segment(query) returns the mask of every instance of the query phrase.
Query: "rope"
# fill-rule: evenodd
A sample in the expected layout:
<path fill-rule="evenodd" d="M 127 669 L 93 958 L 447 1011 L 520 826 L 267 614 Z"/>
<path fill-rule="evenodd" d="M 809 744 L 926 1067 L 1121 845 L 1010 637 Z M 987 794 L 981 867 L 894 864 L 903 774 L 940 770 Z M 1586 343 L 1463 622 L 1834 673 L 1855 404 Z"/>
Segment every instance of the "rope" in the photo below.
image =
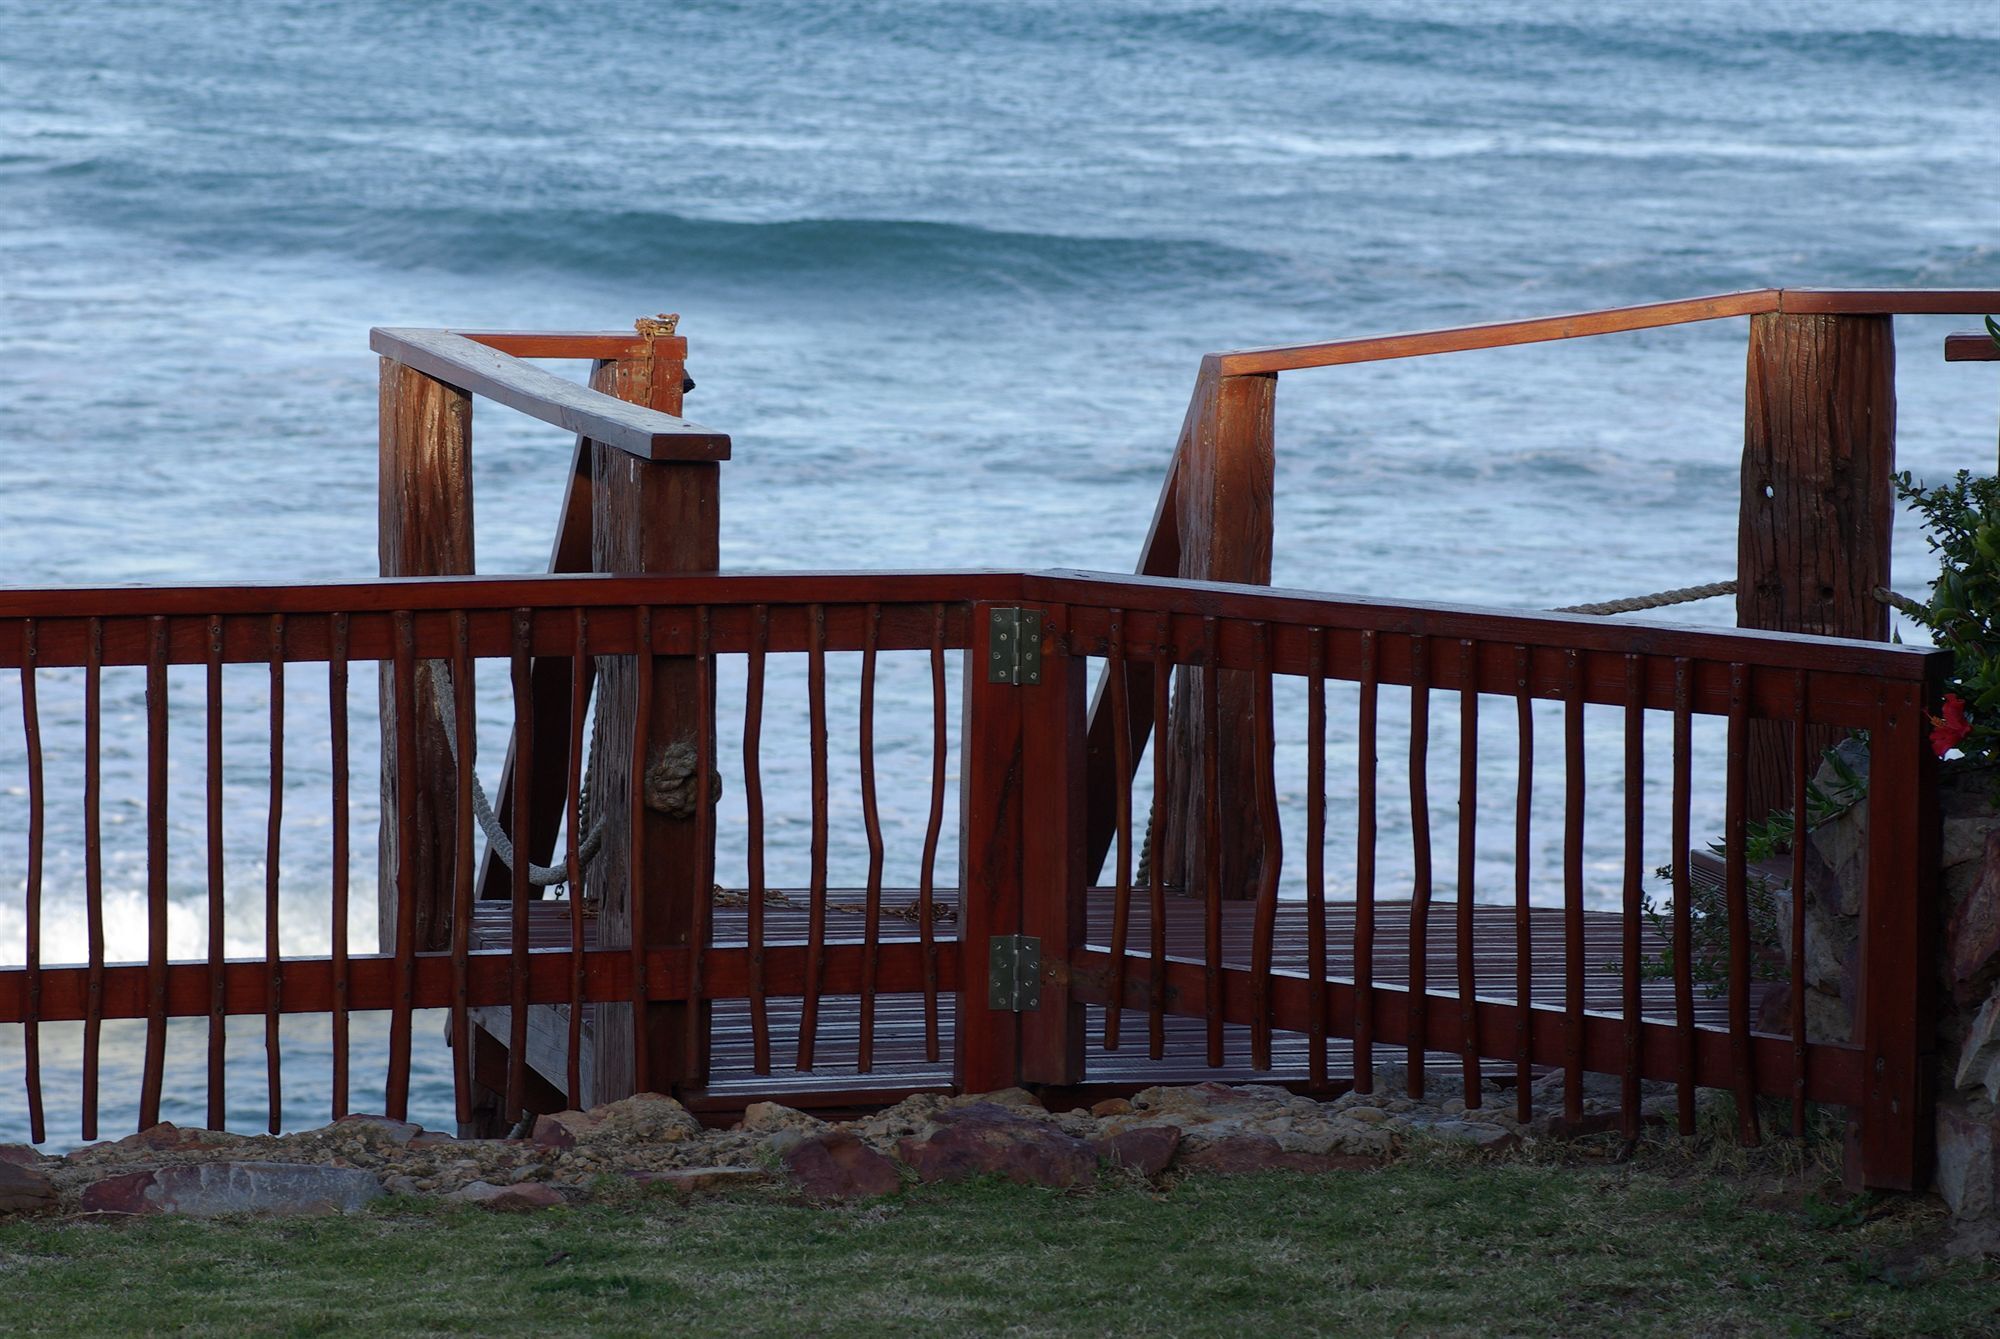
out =
<path fill-rule="evenodd" d="M 1598 603 L 1560 607 L 1550 612 L 1603 616 L 1661 608 L 1733 594 L 1737 591 L 1737 582 L 1730 580 L 1664 591 L 1652 594 Z"/>
<path fill-rule="evenodd" d="M 1738 588 L 1736 581 L 1728 580 L 1605 602 L 1561 607 L 1550 612 L 1603 616 L 1661 608 L 1735 594 Z M 1874 598 L 1913 618 L 1921 619 L 1928 614 L 1928 608 L 1920 602 L 1884 587 L 1875 587 L 1872 592 Z"/>
<path fill-rule="evenodd" d="M 493 853 L 509 871 L 514 869 L 515 847 L 500 825 L 475 769 L 470 773 L 474 813 Z M 568 883 L 568 864 L 566 860 L 557 866 L 542 866 L 529 863 L 529 884 L 537 888 L 553 887 Z M 453 691 L 448 666 L 443 661 L 425 661 L 422 669 L 433 678 L 433 692 L 442 700 L 451 701 Z M 588 865 L 601 850 L 605 825 L 600 821 L 590 827 L 576 858 L 579 870 Z M 449 750 L 455 766 L 461 766 L 454 711 L 440 711 Z M 586 770 L 583 791 L 588 796 L 595 759 L 594 750 Z"/>

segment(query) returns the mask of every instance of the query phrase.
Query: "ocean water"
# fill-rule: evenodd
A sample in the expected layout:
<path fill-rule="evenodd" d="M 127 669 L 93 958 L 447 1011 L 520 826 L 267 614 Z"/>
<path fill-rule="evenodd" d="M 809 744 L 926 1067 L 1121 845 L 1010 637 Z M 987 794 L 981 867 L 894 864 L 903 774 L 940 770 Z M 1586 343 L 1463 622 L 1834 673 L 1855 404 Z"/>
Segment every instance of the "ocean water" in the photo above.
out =
<path fill-rule="evenodd" d="M 0 1 L 0 580 L 10 585 L 371 576 L 375 569 L 374 324 L 620 329 L 637 316 L 676 310 L 692 343 L 690 416 L 735 434 L 724 476 L 723 559 L 733 569 L 1062 565 L 1128 571 L 1138 552 L 1200 355 L 1216 349 L 1412 329 L 1772 285 L 2000 287 L 2000 4 L 1444 0 L 1223 7 L 1175 3 L 525 5 L 156 3 L 119 9 Z M 1278 583 L 1326 590 L 1533 609 L 1721 579 L 1733 571 L 1744 327 L 1739 321 L 1593 340 L 1287 375 L 1279 387 Z M 485 405 L 476 425 L 477 553 L 482 572 L 532 571 L 544 563 L 569 450 L 559 433 Z M 1900 321 L 1901 462 L 1925 476 L 1995 464 L 1993 369 L 1940 362 L 1941 337 L 1966 319 Z M 301 668 L 289 683 L 281 938 L 290 952 L 323 951 L 327 938 L 324 682 Z M 233 669 L 226 771 L 231 953 L 262 949 L 268 683 Z M 141 942 L 144 718 L 137 676 L 107 674 L 107 886 L 114 955 Z M 80 683 L 51 672 L 42 687 L 50 747 L 50 959 L 81 945 Z M 918 662 L 885 665 L 881 734 L 891 882 L 914 882 L 929 772 L 927 676 Z M 171 937 L 177 955 L 205 944 L 198 684 L 174 676 Z M 802 678 L 782 666 L 772 688 L 773 879 L 803 877 Z M 0 963 L 21 961 L 25 786 L 18 726 L 0 726 Z M 1593 717 L 1592 897 L 1616 897 L 1620 844 L 1615 715 Z M 1504 887 L 1512 737 L 1490 711 L 1480 886 Z M 835 679 L 835 882 L 865 855 L 851 789 L 852 666 Z M 325 1118 L 324 1022 L 287 1028 L 286 1122 Z M 74 1035 L 48 1028 L 52 1139 L 77 1139 Z M 356 942 L 372 937 L 372 777 L 356 771 Z M 1384 733 L 1385 866 L 1393 883 L 1407 818 L 1394 702 Z M 261 1046 L 251 1019 L 232 1044 L 234 1121 L 261 1124 Z M 449 1125 L 447 1054 L 424 1022 L 414 1114 Z M 106 1127 L 130 1122 L 135 1029 L 107 1034 Z M 0 1029 L 0 1141 L 24 1134 L 18 1029 Z M 203 1049 L 194 1024 L 175 1031 L 169 1091 L 196 1094 Z M 1898 532 L 1896 584 L 1919 594 L 1929 570 L 1918 530 Z M 505 707 L 494 674 L 483 682 L 483 747 L 498 750 Z M 723 806 L 723 877 L 742 862 L 736 786 Z M 1298 815 L 1303 749 L 1287 735 L 1281 798 Z M 366 1019 L 355 1066 L 380 1078 L 381 1028 Z M 1351 698 L 1335 697 L 1333 748 L 1351 753 Z M 1453 777 L 1456 736 L 1440 726 L 1431 775 Z M 1730 622 L 1723 601 L 1669 612 L 1679 622 Z M 355 689 L 355 739 L 371 739 L 373 700 Z M 1329 833 L 1337 871 L 1351 871 L 1348 824 Z M 0 682 L 0 720 L 18 721 L 18 688 Z M 1298 822 L 1288 823 L 1288 883 L 1298 880 Z M 1456 816 L 1441 804 L 1437 842 L 1448 853 Z"/>

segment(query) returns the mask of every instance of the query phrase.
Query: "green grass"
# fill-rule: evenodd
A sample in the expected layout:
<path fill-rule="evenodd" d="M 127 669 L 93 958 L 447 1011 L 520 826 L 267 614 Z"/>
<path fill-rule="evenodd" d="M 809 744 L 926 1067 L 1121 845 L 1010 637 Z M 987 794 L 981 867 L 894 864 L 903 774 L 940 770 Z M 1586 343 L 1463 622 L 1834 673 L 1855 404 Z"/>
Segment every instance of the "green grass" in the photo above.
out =
<path fill-rule="evenodd" d="M 844 1208 L 796 1204 L 779 1192 L 689 1203 L 640 1196 L 517 1218 L 398 1199 L 358 1218 L 222 1223 L 149 1219 L 118 1225 L 0 1224 L 0 1289 L 9 1333 L 388 1334 L 1132 1334 L 1824 1335 L 2000 1335 L 2000 1272 L 1986 1264 L 1948 1263 L 1932 1252 L 1941 1216 L 1913 1201 L 1818 1201 L 1798 1178 L 1726 1179 L 1667 1165 L 1547 1167 L 1420 1155 L 1379 1172 L 1188 1179 L 1165 1193 L 1128 1183 L 1068 1194 L 992 1184 L 916 1189 L 897 1200 Z"/>

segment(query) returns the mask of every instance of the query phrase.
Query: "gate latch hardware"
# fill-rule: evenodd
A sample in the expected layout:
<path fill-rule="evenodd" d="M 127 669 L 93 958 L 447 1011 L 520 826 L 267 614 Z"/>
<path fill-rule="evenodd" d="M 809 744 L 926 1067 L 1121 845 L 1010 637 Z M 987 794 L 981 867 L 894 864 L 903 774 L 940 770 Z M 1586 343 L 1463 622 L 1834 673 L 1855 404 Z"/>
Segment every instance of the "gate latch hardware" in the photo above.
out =
<path fill-rule="evenodd" d="M 992 936 L 989 942 L 989 1009 L 1018 1013 L 1039 1010 L 1041 958 L 1039 938 L 1022 935 Z"/>
<path fill-rule="evenodd" d="M 1041 682 L 1041 640 L 1043 628 L 1043 611 L 1016 607 L 995 607 L 990 610 L 990 647 L 988 682 L 1015 685 L 1035 685 Z"/>

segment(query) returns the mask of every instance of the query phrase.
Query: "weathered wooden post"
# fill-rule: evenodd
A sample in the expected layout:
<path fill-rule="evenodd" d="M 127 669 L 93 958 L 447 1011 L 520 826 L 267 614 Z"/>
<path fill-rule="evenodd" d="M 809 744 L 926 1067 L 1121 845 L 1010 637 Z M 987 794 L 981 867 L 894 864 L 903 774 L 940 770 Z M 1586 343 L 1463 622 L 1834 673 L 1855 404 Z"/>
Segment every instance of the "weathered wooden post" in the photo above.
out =
<path fill-rule="evenodd" d="M 474 571 L 471 469 L 471 402 L 468 394 L 386 356 L 380 364 L 378 538 L 380 574 L 385 577 L 465 575 Z M 448 948 L 456 841 L 456 769 L 443 720 L 451 705 L 431 675 L 416 676 L 414 779 L 397 776 L 396 703 L 391 662 L 381 664 L 382 807 L 378 904 L 382 951 L 394 948 L 400 898 L 406 893 L 415 900 L 415 948 L 421 951 Z M 415 785 L 412 877 L 407 891 L 400 886 L 401 849 L 396 796 L 406 779 Z"/>
<path fill-rule="evenodd" d="M 1894 340 L 1891 316 L 1779 312 L 1752 316 L 1747 365 L 1745 443 L 1742 462 L 1737 604 L 1740 627 L 1880 641 L 1888 638 L 1888 608 L 1874 593 L 1889 584 L 1895 435 Z M 1755 721 L 1750 734 L 1748 813 L 1754 820 L 1792 803 L 1789 726 Z M 1817 728 L 1808 744 L 1811 759 L 1836 742 L 1836 732 Z"/>
<path fill-rule="evenodd" d="M 703 696 L 701 671 L 693 656 L 602 657 L 599 670 L 590 812 L 605 826 L 601 852 L 585 876 L 586 892 L 599 908 L 600 944 L 610 948 L 632 943 L 633 891 L 644 900 L 643 922 L 649 947 L 685 946 L 693 940 L 712 890 L 712 829 L 686 807 L 645 805 L 641 841 L 643 867 L 633 880 L 628 864 L 632 787 L 671 749 L 695 754 L 701 732 L 712 729 L 714 701 Z M 646 460 L 620 449 L 590 443 L 591 566 L 596 571 L 628 574 L 714 571 L 719 562 L 719 463 L 711 460 Z M 651 1004 L 645 1037 L 634 1036 L 632 1012 L 619 1006 L 599 1007 L 595 1016 L 592 1073 L 598 1103 L 629 1095 L 640 1077 L 654 1091 L 674 1091 L 707 1082 L 709 1004 L 692 1001 Z M 643 355 L 598 364 L 592 376 L 593 387 L 676 416 L 682 408 L 686 345 L 668 326 L 642 322 Z M 645 756 L 630 751 L 642 673 L 652 675 Z"/>
<path fill-rule="evenodd" d="M 1269 585 L 1272 570 L 1275 473 L 1274 416 L 1276 374 L 1222 376 L 1217 358 L 1205 358 L 1179 441 L 1175 468 L 1180 578 Z M 1251 674 L 1182 665 L 1175 675 L 1165 831 L 1152 833 L 1151 853 L 1168 885 L 1191 889 L 1204 880 L 1208 861 L 1203 754 L 1215 750 L 1221 896 L 1234 900 L 1253 897 L 1264 857 L 1264 835 L 1256 804 L 1257 743 L 1250 725 L 1255 687 Z M 1218 738 L 1208 738 L 1203 698 L 1208 674 L 1216 673 Z"/>

